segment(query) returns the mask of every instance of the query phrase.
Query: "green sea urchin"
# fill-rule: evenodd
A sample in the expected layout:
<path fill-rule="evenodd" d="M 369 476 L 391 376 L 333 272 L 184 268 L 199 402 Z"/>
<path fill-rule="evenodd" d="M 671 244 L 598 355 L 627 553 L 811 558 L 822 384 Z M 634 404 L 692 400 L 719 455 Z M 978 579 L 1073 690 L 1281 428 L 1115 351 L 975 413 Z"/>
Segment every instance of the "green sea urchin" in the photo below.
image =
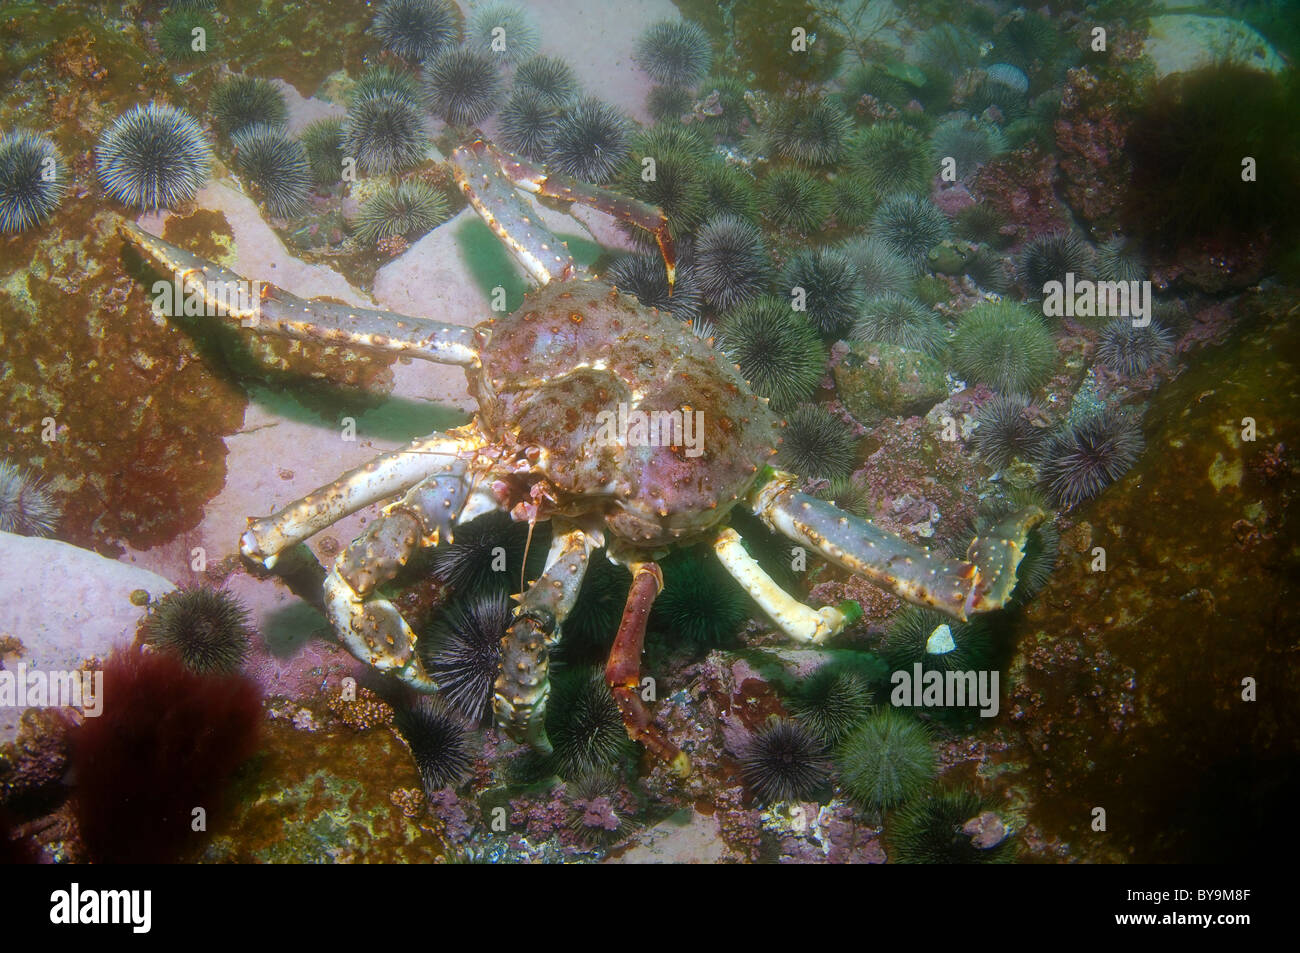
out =
<path fill-rule="evenodd" d="M 883 202 L 873 218 L 871 236 L 880 240 L 889 248 L 919 267 L 933 247 L 950 235 L 949 223 L 941 211 L 927 198 L 915 195 L 897 195 Z"/>
<path fill-rule="evenodd" d="M 287 122 L 288 110 L 284 95 L 272 82 L 261 78 L 244 75 L 236 75 L 226 78 L 215 86 L 209 98 L 209 110 L 213 118 L 213 124 L 219 133 L 227 136 L 253 125 L 283 126 Z"/>
<path fill-rule="evenodd" d="M 339 183 L 343 172 L 343 120 L 334 116 L 316 120 L 303 129 L 300 139 L 307 156 L 312 178 L 317 187 L 328 189 Z"/>
<path fill-rule="evenodd" d="M 654 631 L 668 634 L 676 646 L 684 644 L 697 649 L 709 649 L 732 642 L 751 612 L 749 599 L 739 585 L 720 565 L 709 547 L 702 546 L 676 550 L 659 563 L 664 575 L 664 588 L 654 604 L 649 624 Z"/>
<path fill-rule="evenodd" d="M 692 86 L 707 73 L 712 61 L 712 53 L 709 38 L 702 28 L 691 21 L 666 20 L 654 24 L 643 33 L 636 46 L 635 60 L 656 82 L 684 86 Z"/>
<path fill-rule="evenodd" d="M 61 516 L 61 508 L 51 496 L 43 483 L 29 472 L 5 460 L 0 460 L 0 532 L 29 536 L 52 536 Z"/>
<path fill-rule="evenodd" d="M 598 99 L 589 96 L 561 112 L 554 127 L 545 160 L 549 169 L 588 182 L 600 184 L 607 182 L 627 155 L 631 133 L 630 123 L 616 108 Z"/>
<path fill-rule="evenodd" d="M 505 64 L 515 64 L 535 56 L 540 43 L 540 34 L 530 15 L 522 8 L 512 3 L 494 2 L 476 8 L 471 15 L 466 33 L 466 45 L 491 56 Z"/>
<path fill-rule="evenodd" d="M 771 400 L 774 409 L 781 410 L 791 407 L 810 396 L 825 372 L 827 356 L 815 329 L 784 300 L 765 296 L 746 303 L 728 315 L 718 329 L 718 345 L 733 363 L 737 364 L 754 392 Z"/>
<path fill-rule="evenodd" d="M 789 701 L 789 707 L 798 722 L 806 726 L 830 748 L 836 745 L 867 717 L 871 709 L 872 695 L 867 680 L 861 674 L 846 667 L 828 663 L 800 682 Z"/>
<path fill-rule="evenodd" d="M 966 622 L 959 622 L 931 609 L 915 606 L 907 606 L 897 614 L 882 644 L 883 654 L 892 670 L 912 672 L 915 663 L 920 663 L 924 671 L 974 671 L 988 668 L 991 662 L 992 645 L 988 625 L 982 618 L 976 617 Z"/>
<path fill-rule="evenodd" d="M 781 278 L 780 287 L 782 293 L 793 301 L 801 301 L 804 307 L 804 315 L 819 332 L 830 338 L 838 338 L 846 331 L 862 307 L 863 299 L 858 272 L 846 255 L 834 250 L 822 248 L 799 253 L 788 263 Z"/>
<path fill-rule="evenodd" d="M 768 280 L 769 264 L 761 234 L 756 226 L 736 216 L 724 214 L 714 217 L 699 230 L 696 240 L 697 281 L 705 301 L 718 310 L 727 310 L 752 299 L 761 293 Z"/>
<path fill-rule="evenodd" d="M 301 143 L 289 137 L 283 127 L 259 124 L 245 127 L 234 133 L 231 138 L 237 168 L 255 184 L 268 210 L 273 216 L 291 217 L 303 211 L 313 181 L 306 151 Z"/>
<path fill-rule="evenodd" d="M 850 170 L 861 176 L 881 195 L 891 195 L 897 193 L 922 194 L 928 191 L 931 179 L 939 173 L 938 164 L 932 161 L 927 143 L 914 129 L 899 122 L 881 122 L 860 131 L 851 138 L 848 145 Z"/>
<path fill-rule="evenodd" d="M 937 312 L 915 300 L 892 292 L 869 297 L 864 303 L 850 335 L 852 340 L 866 342 L 880 342 L 922 351 L 935 357 L 943 352 L 947 343 L 947 332 L 943 320 Z"/>
<path fill-rule="evenodd" d="M 425 63 L 423 78 L 432 111 L 451 125 L 471 126 L 479 123 L 498 108 L 504 85 L 492 55 L 466 47 L 459 47 L 442 52 Z"/>
<path fill-rule="evenodd" d="M 979 304 L 962 316 L 952 343 L 953 360 L 957 370 L 969 380 L 983 383 L 1001 392 L 1029 394 L 1048 379 L 1055 365 L 1057 353 L 1055 341 L 1039 316 L 1023 305 L 1005 300 Z"/>
<path fill-rule="evenodd" d="M 1017 268 L 1018 276 L 1028 295 L 1034 299 L 1044 294 L 1043 287 L 1048 281 L 1065 282 L 1067 273 L 1073 274 L 1076 280 L 1093 278 L 1095 274 L 1095 257 L 1090 246 L 1072 231 L 1040 236 L 1030 240 L 1021 251 Z"/>
<path fill-rule="evenodd" d="M 454 3 L 449 0 L 387 0 L 380 7 L 373 22 L 371 29 L 385 47 L 408 61 L 420 63 L 453 46 L 460 40 L 460 14 Z"/>
<path fill-rule="evenodd" d="M 350 106 L 343 124 L 343 153 L 345 158 L 350 157 L 367 173 L 383 173 L 401 170 L 417 164 L 424 156 L 428 141 L 419 104 L 406 96 L 387 91 L 356 100 Z"/>
<path fill-rule="evenodd" d="M 136 106 L 120 116 L 100 137 L 96 158 L 97 173 L 107 192 L 119 202 L 145 210 L 174 207 L 193 198 L 207 180 L 212 160 L 211 147 L 201 128 L 186 112 L 152 102 L 144 106 Z"/>
<path fill-rule="evenodd" d="M 923 791 L 936 774 L 936 758 L 926 728 L 914 719 L 887 706 L 874 712 L 847 736 L 836 750 L 835 757 L 845 789 L 854 800 L 869 808 L 886 808 L 910 800 Z"/>
<path fill-rule="evenodd" d="M 580 87 L 572 68 L 563 60 L 555 57 L 535 56 L 519 64 L 514 73 L 514 91 L 530 90 L 542 97 L 548 104 L 558 109 L 567 106 L 577 97 Z"/>
<path fill-rule="evenodd" d="M 449 210 L 446 198 L 440 190 L 421 180 L 408 180 L 394 186 L 386 183 L 368 197 L 352 220 L 351 225 L 358 239 L 369 244 L 388 237 L 401 236 L 413 239 L 422 236 L 447 219 Z"/>
<path fill-rule="evenodd" d="M 814 232 L 823 225 L 830 213 L 831 202 L 829 190 L 821 180 L 798 168 L 788 167 L 773 170 L 760 182 L 759 199 L 760 207 L 767 218 L 780 227 L 806 234 Z"/>
<path fill-rule="evenodd" d="M 1005 836 L 995 844 L 980 845 L 980 835 L 969 833 L 964 829 L 968 822 L 977 821 L 984 810 L 981 800 L 975 793 L 965 790 L 937 792 L 906 806 L 890 819 L 888 837 L 893 859 L 900 863 L 945 864 L 1007 863 L 1014 859 L 1013 843 Z"/>
<path fill-rule="evenodd" d="M 552 761 L 555 771 L 563 778 L 577 778 L 597 772 L 613 770 L 634 752 L 620 713 L 601 671 L 572 670 L 553 675 L 551 697 L 546 710 L 546 730 L 553 747 Z"/>
<path fill-rule="evenodd" d="M 44 136 L 23 132 L 0 137 L 0 233 L 9 233 L 23 230 L 46 220 L 60 204 L 67 190 L 68 172 L 66 164 L 54 145 Z"/>
<path fill-rule="evenodd" d="M 228 674 L 238 670 L 248 654 L 251 635 L 248 609 L 228 591 L 205 586 L 178 589 L 165 595 L 154 605 L 145 626 L 145 639 L 159 649 L 175 655 L 190 670 L 199 674 Z"/>
<path fill-rule="evenodd" d="M 846 140 L 852 129 L 852 123 L 839 105 L 830 99 L 820 99 L 811 102 L 797 101 L 785 104 L 771 120 L 771 127 L 767 134 L 771 147 L 777 156 L 811 168 L 823 168 L 837 164 L 844 156 Z"/>

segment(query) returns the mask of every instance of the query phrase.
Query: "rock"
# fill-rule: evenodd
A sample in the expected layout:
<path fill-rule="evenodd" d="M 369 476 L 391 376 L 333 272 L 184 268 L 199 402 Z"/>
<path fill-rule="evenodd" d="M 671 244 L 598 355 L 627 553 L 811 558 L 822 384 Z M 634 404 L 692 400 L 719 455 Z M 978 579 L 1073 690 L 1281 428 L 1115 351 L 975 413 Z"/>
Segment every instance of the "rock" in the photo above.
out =
<path fill-rule="evenodd" d="M 1231 18 L 1183 14 L 1172 14 L 1152 17 L 1144 52 L 1154 63 L 1157 78 L 1206 66 L 1226 56 L 1244 65 L 1269 72 L 1280 73 L 1286 70 L 1286 63 L 1263 36 L 1247 24 Z"/>
<path fill-rule="evenodd" d="M 943 368 L 936 360 L 921 352 L 884 343 L 853 343 L 843 359 L 834 370 L 836 385 L 845 406 L 859 422 L 869 426 L 887 417 L 922 414 L 947 394 Z"/>
<path fill-rule="evenodd" d="M 30 671 L 58 672 L 78 670 L 87 659 L 104 657 L 116 646 L 129 644 L 146 609 L 132 603 L 131 593 L 142 588 L 154 599 L 176 588 L 170 581 L 150 571 L 122 563 L 60 541 L 0 533 L 0 656 L 6 669 L 13 671 L 20 662 Z M 0 745 L 14 740 L 24 708 L 0 707 Z"/>

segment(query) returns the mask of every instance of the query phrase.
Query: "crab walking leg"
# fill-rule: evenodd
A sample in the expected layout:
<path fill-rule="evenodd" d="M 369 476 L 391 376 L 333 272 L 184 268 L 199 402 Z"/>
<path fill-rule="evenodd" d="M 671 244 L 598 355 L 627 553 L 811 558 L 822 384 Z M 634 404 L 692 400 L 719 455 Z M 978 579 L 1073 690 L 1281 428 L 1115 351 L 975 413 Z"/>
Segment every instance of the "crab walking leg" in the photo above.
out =
<path fill-rule="evenodd" d="M 553 174 L 523 158 L 502 151 L 482 139 L 457 148 L 451 156 L 456 181 L 470 203 L 541 285 L 554 277 L 570 277 L 576 267 L 566 251 L 561 255 L 556 251 L 564 246 L 535 220 L 535 216 L 519 198 L 515 190 L 521 189 L 540 196 L 582 203 L 649 232 L 654 237 L 665 262 L 670 290 L 675 280 L 676 253 L 667 218 L 662 209 L 565 175 Z"/>
<path fill-rule="evenodd" d="M 789 636 L 800 641 L 819 644 L 839 633 L 862 612 L 852 602 L 838 608 L 827 606 L 815 611 L 783 591 L 744 548 L 739 534 L 729 527 L 720 533 L 714 543 L 714 549 L 721 563 L 770 619 Z"/>
<path fill-rule="evenodd" d="M 474 483 L 465 460 L 459 460 L 458 465 L 422 479 L 399 500 L 385 508 L 367 530 L 338 555 L 324 583 L 324 600 L 333 628 L 350 654 L 380 671 L 390 673 L 420 692 L 435 692 L 438 684 L 425 670 L 416 651 L 416 636 L 393 604 L 375 594 L 376 587 L 394 577 L 416 549 L 451 540 L 453 527 L 499 506 L 488 490 Z"/>
<path fill-rule="evenodd" d="M 640 743 L 681 777 L 689 775 L 691 767 L 688 756 L 664 737 L 651 722 L 650 714 L 640 696 L 641 659 L 647 622 L 652 604 L 663 587 L 663 575 L 655 562 L 630 564 L 633 578 L 624 611 L 605 670 L 606 681 L 621 713 L 629 737 Z"/>
<path fill-rule="evenodd" d="M 455 149 L 450 159 L 455 181 L 471 206 L 539 285 L 544 285 L 553 279 L 565 280 L 576 274 L 576 265 L 563 242 L 551 233 L 520 195 L 495 158 L 495 151 L 481 141 Z"/>
<path fill-rule="evenodd" d="M 483 343 L 474 328 L 440 323 L 395 313 L 318 300 L 304 300 L 271 284 L 250 281 L 230 270 L 199 257 L 147 233 L 129 221 L 119 226 L 123 237 L 164 270 L 174 275 L 173 282 L 155 286 L 155 293 L 162 292 L 173 301 L 172 314 L 188 313 L 179 297 L 201 296 L 203 314 L 225 317 L 257 332 L 328 345 L 341 345 L 402 354 L 427 361 L 476 368 L 481 366 L 479 353 Z"/>
<path fill-rule="evenodd" d="M 970 545 L 967 561 L 949 559 L 916 547 L 894 534 L 796 490 L 798 479 L 791 474 L 777 472 L 765 483 L 750 493 L 750 507 L 769 527 L 821 553 L 824 557 L 913 603 L 936 608 L 964 622 L 970 614 L 1001 608 L 1010 597 L 1016 582 L 1016 570 L 1023 555 L 1027 533 L 1046 517 L 1041 509 L 1031 506 L 1009 517 Z"/>
<path fill-rule="evenodd" d="M 507 735 L 548 754 L 552 749 L 545 733 L 545 714 L 549 691 L 549 652 L 559 640 L 563 624 L 577 599 L 591 554 L 601 543 L 581 529 L 565 529 L 562 521 L 553 520 L 555 534 L 542 576 L 522 595 L 513 621 L 502 640 L 499 673 L 494 686 L 493 708 L 496 722 Z"/>
<path fill-rule="evenodd" d="M 482 444 L 467 433 L 454 432 L 417 439 L 406 447 L 380 456 L 286 506 L 271 516 L 248 519 L 248 530 L 241 536 L 240 547 L 244 555 L 269 569 L 273 568 L 280 553 L 359 509 L 407 490 L 424 478 L 454 470 Z"/>

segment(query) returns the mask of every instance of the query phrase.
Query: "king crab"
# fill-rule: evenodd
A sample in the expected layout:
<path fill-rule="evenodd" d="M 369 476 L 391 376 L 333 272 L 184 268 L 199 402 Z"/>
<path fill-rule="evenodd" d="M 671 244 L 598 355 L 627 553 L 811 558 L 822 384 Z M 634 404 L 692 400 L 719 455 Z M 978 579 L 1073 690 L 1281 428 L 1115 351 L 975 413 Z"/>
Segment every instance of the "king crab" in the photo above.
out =
<path fill-rule="evenodd" d="M 450 541 L 456 527 L 490 511 L 505 510 L 517 521 L 551 521 L 553 540 L 541 575 L 520 597 L 504 639 L 493 701 L 496 722 L 510 737 L 549 751 L 544 728 L 549 655 L 558 642 L 593 553 L 604 545 L 610 559 L 629 568 L 633 581 L 604 674 L 631 736 L 682 775 L 689 771 L 689 758 L 656 728 L 640 695 L 640 659 L 649 610 L 664 582 L 657 561 L 674 545 L 709 540 L 721 563 L 779 628 L 800 642 L 824 643 L 862 612 L 854 603 L 811 609 L 781 590 L 746 550 L 726 519 L 735 505 L 751 510 L 765 525 L 908 601 L 935 607 L 958 619 L 1001 607 L 1012 593 L 1026 534 L 1044 515 L 1035 507 L 1017 513 L 971 544 L 965 562 L 941 557 L 798 491 L 799 478 L 768 466 L 780 441 L 781 421 L 732 366 L 681 322 L 580 271 L 561 242 L 547 231 L 517 190 L 588 204 L 651 232 L 662 250 L 670 283 L 674 275 L 673 244 L 662 212 L 643 203 L 545 171 L 480 140 L 453 151 L 450 165 L 468 201 L 538 283 L 514 313 L 469 327 L 298 297 L 265 285 L 259 300 L 235 305 L 212 291 L 240 277 L 125 223 L 123 236 L 189 287 L 201 288 L 210 306 L 260 333 L 393 353 L 464 368 L 479 410 L 473 422 L 381 456 L 267 517 L 252 519 L 240 542 L 244 556 L 270 569 L 283 552 L 365 505 L 392 499 L 366 531 L 338 554 L 324 581 L 324 602 L 334 630 L 353 656 L 425 693 L 440 690 L 417 651 L 417 637 L 395 606 L 378 593 L 418 549 Z M 603 415 L 622 409 L 674 422 L 674 414 L 703 414 L 702 446 L 696 456 L 678 444 L 638 446 L 609 438 Z"/>

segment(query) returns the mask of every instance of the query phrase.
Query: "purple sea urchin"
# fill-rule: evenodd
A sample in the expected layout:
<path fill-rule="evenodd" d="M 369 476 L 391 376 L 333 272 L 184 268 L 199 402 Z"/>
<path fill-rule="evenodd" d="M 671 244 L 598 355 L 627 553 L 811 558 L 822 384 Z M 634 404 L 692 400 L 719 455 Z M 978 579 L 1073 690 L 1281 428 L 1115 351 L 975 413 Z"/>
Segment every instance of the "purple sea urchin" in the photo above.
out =
<path fill-rule="evenodd" d="M 545 158 L 546 165 L 553 171 L 568 175 L 583 181 L 598 184 L 607 182 L 627 155 L 631 134 L 631 124 L 615 107 L 598 99 L 589 97 L 563 111 L 556 122 Z"/>
<path fill-rule="evenodd" d="M 0 460 L 0 531 L 28 536 L 52 536 L 61 516 L 61 508 L 49 494 L 42 483 L 27 471 L 7 461 Z"/>
<path fill-rule="evenodd" d="M 313 180 L 306 151 L 300 142 L 290 138 L 282 127 L 261 124 L 245 127 L 234 133 L 231 138 L 237 168 L 256 185 L 268 210 L 275 216 L 291 217 L 302 211 Z"/>
<path fill-rule="evenodd" d="M 637 43 L 635 58 L 637 62 L 656 82 L 691 87 L 708 72 L 712 59 L 709 37 L 701 27 L 689 21 L 666 20 L 656 23 L 647 29 Z"/>
<path fill-rule="evenodd" d="M 761 234 L 756 226 L 736 216 L 724 214 L 713 218 L 699 230 L 696 240 L 697 281 L 704 299 L 714 308 L 726 310 L 756 297 L 766 285 L 769 272 L 768 258 Z"/>
<path fill-rule="evenodd" d="M 429 646 L 422 637 L 419 646 L 422 660 L 439 685 L 439 694 L 474 724 L 482 721 L 489 709 L 501 656 L 501 642 L 512 619 L 509 597 L 505 591 L 500 589 L 463 599 L 456 599 L 440 613 L 426 634 Z"/>
<path fill-rule="evenodd" d="M 229 674 L 238 670 L 247 656 L 252 632 L 247 608 L 227 591 L 206 586 L 178 589 L 165 595 L 153 607 L 144 629 L 146 640 L 161 650 L 174 654 L 189 670 L 199 674 Z"/>
<path fill-rule="evenodd" d="M 0 137 L 0 233 L 18 232 L 46 220 L 59 205 L 67 190 L 68 168 L 54 145 L 44 136 L 23 132 Z"/>
<path fill-rule="evenodd" d="M 1076 279 L 1091 279 L 1095 273 L 1095 259 L 1092 249 L 1074 233 L 1066 232 L 1040 236 L 1029 241 L 1021 252 L 1018 264 L 1018 276 L 1028 295 L 1033 299 L 1043 295 L 1043 285 L 1050 281 L 1064 282 L 1067 273 L 1072 273 Z"/>
<path fill-rule="evenodd" d="M 187 113 L 169 106 L 152 102 L 144 106 L 136 106 L 120 116 L 99 138 L 96 160 L 97 173 L 107 192 L 119 202 L 145 210 L 174 207 L 193 198 L 207 180 L 212 160 L 211 147 L 201 128 Z"/>
<path fill-rule="evenodd" d="M 810 396 L 825 373 L 826 353 L 816 332 L 802 316 L 791 310 L 788 302 L 772 297 L 760 297 L 741 306 L 727 316 L 718 329 L 717 344 L 737 366 L 755 393 L 769 398 L 777 410 L 792 407 Z"/>
<path fill-rule="evenodd" d="M 356 100 L 349 107 L 343 126 L 343 154 L 345 159 L 351 157 L 364 172 L 381 173 L 408 168 L 423 159 L 428 142 L 420 109 L 417 103 L 403 95 L 387 92 Z"/>
<path fill-rule="evenodd" d="M 470 126 L 480 122 L 497 109 L 504 86 L 495 62 L 489 54 L 465 47 L 447 50 L 425 63 L 424 80 L 433 112 L 450 124 Z"/>
<path fill-rule="evenodd" d="M 453 712 L 438 696 L 422 696 L 409 707 L 399 709 L 394 716 L 394 725 L 409 748 L 421 778 L 426 794 L 430 795 L 444 788 L 458 786 L 469 774 L 474 762 L 469 735 L 460 716 Z"/>
<path fill-rule="evenodd" d="M 814 732 L 798 721 L 774 718 L 748 738 L 737 756 L 745 783 L 761 801 L 768 803 L 803 799 L 811 796 L 828 780 L 831 768 L 821 741 Z"/>
<path fill-rule="evenodd" d="M 1128 472 L 1140 456 L 1145 446 L 1139 422 L 1135 418 L 1114 409 L 1108 409 L 1061 428 L 1047 439 L 1041 452 L 1039 468 L 1040 483 L 1055 506 L 1070 508 L 1095 497 L 1106 487 Z"/>
<path fill-rule="evenodd" d="M 993 466 L 999 468 L 1006 466 L 1016 456 L 1031 458 L 1046 433 L 1031 421 L 1028 414 L 1029 403 L 1018 395 L 997 395 L 980 409 L 976 417 L 978 426 L 971 438 L 978 453 Z"/>
<path fill-rule="evenodd" d="M 386 0 L 379 9 L 372 26 L 372 31 L 388 49 L 409 61 L 419 63 L 436 55 L 457 43 L 460 38 L 460 15 L 455 4 L 447 0 Z"/>
<path fill-rule="evenodd" d="M 1103 329 L 1097 350 L 1097 357 L 1103 364 L 1115 372 L 1129 376 L 1137 375 L 1166 360 L 1173 351 L 1173 337 L 1164 327 L 1154 320 L 1144 327 L 1135 327 L 1130 318 L 1116 318 Z"/>

